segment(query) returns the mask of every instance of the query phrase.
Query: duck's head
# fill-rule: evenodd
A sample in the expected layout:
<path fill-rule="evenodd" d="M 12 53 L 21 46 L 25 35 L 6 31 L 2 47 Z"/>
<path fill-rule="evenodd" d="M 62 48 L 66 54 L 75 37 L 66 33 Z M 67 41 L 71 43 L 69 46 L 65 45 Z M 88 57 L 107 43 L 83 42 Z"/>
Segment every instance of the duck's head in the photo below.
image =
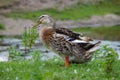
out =
<path fill-rule="evenodd" d="M 55 21 L 53 20 L 54 19 L 47 15 L 41 15 L 38 20 L 33 27 L 38 27 L 40 24 L 53 26 L 55 23 Z"/>

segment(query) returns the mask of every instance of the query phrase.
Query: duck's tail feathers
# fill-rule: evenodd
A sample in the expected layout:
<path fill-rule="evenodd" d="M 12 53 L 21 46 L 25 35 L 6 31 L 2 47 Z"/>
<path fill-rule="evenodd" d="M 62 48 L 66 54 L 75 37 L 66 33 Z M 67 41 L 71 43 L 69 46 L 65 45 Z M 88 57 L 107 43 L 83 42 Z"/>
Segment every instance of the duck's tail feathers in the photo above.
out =
<path fill-rule="evenodd" d="M 96 51 L 97 49 L 98 51 L 99 46 L 101 42 L 102 41 L 97 41 L 99 42 L 95 43 L 93 47 L 86 52 L 91 53 L 92 53 Z"/>

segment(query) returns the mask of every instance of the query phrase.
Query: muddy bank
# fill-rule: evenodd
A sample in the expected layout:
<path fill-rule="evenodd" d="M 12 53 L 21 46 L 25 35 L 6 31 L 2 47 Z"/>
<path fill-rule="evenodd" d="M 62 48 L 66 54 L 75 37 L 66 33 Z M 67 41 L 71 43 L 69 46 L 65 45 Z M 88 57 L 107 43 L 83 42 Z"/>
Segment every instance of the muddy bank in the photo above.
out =
<path fill-rule="evenodd" d="M 34 22 L 30 20 L 18 19 L 14 19 L 10 18 L 0 17 L 0 22 L 4 24 L 5 26 L 5 30 L 0 30 L 0 35 L 11 36 L 16 36 L 17 34 L 17 36 L 21 35 L 24 29 L 24 27 L 28 26 L 28 27 L 32 25 L 33 23 Z"/>
<path fill-rule="evenodd" d="M 82 20 L 75 21 L 71 20 L 59 21 L 61 20 L 55 22 L 57 23 L 57 24 L 61 26 L 69 28 L 84 27 L 94 27 L 109 26 L 107 27 L 111 26 L 120 25 L 120 16 L 112 14 L 106 14 L 108 15 L 100 16 L 92 16 L 91 18 Z M 7 18 L 0 16 L 0 22 L 4 24 L 6 27 L 6 29 L 4 30 L 0 30 L 0 35 L 11 36 L 20 36 L 22 33 L 24 29 L 24 27 L 28 26 L 28 27 L 33 25 L 35 23 L 31 20 L 17 19 Z"/>

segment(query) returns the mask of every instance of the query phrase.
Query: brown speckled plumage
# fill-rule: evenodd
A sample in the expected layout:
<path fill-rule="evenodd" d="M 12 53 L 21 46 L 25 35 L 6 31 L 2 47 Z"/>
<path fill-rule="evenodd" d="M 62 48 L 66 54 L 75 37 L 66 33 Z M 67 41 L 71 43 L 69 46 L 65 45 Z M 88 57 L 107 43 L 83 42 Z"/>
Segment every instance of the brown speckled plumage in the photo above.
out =
<path fill-rule="evenodd" d="M 81 63 L 86 62 L 91 60 L 93 54 L 92 53 L 98 49 L 93 50 L 95 49 L 94 48 L 98 47 L 98 46 L 100 42 L 98 42 L 94 44 L 93 44 L 88 41 L 92 41 L 92 39 L 86 37 L 82 38 L 84 37 L 80 35 L 82 34 L 75 33 L 68 29 L 64 28 L 54 27 L 55 26 L 52 18 L 47 15 L 44 15 L 40 18 L 39 23 L 37 26 L 40 24 L 45 24 L 39 27 L 42 27 L 39 32 L 40 32 L 40 35 L 41 39 L 45 45 L 46 46 L 54 51 L 64 59 L 65 59 L 65 56 L 69 56 L 70 57 L 69 60 L 71 62 L 77 63 Z M 76 40 L 81 40 L 78 42 L 73 42 Z M 73 40 L 70 40 L 71 39 Z"/>

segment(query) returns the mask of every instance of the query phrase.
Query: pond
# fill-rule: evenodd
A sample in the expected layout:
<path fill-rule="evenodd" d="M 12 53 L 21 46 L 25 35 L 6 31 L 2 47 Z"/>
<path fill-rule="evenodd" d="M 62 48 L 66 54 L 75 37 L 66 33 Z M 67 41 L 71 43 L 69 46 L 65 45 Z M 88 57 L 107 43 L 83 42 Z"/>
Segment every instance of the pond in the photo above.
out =
<path fill-rule="evenodd" d="M 23 55 L 25 54 L 25 48 L 22 43 L 22 40 L 21 39 L 13 38 L 3 38 L 5 39 L 0 39 L 0 61 L 8 61 L 9 54 L 8 50 L 10 46 L 11 46 L 15 47 L 21 51 L 22 51 Z M 44 56 L 43 56 L 42 60 L 48 59 L 49 58 L 53 58 L 54 56 L 58 56 L 56 54 L 48 49 L 45 48 L 42 44 L 39 39 L 37 40 L 36 40 L 35 44 L 32 48 L 32 50 L 38 50 L 42 53 L 45 53 L 42 55 L 46 55 Z M 101 42 L 101 46 L 106 44 L 110 44 L 108 45 L 113 48 L 119 55 L 119 60 L 120 58 L 120 41 L 110 41 L 100 40 Z M 24 57 L 27 59 L 32 58 L 32 56 L 30 55 Z M 99 40 L 95 40 L 95 42 L 97 41 Z"/>

